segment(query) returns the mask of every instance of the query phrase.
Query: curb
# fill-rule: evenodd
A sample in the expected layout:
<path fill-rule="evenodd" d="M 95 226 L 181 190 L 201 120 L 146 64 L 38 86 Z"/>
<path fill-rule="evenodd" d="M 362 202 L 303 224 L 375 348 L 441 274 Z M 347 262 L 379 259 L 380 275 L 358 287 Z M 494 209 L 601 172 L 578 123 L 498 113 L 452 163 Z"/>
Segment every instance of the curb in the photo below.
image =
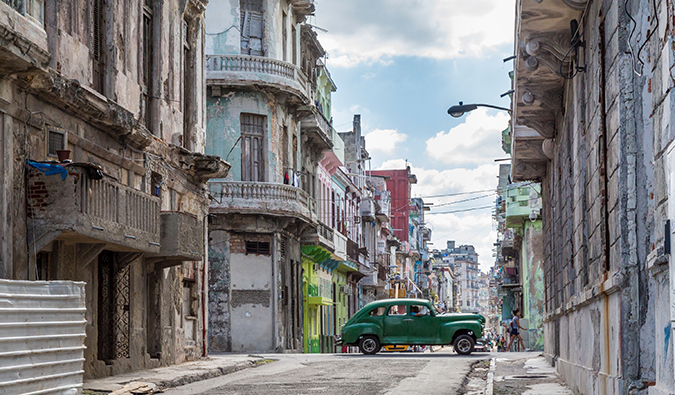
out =
<path fill-rule="evenodd" d="M 494 358 L 491 358 L 490 365 L 487 377 L 486 386 L 484 394 L 487 395 L 493 395 L 494 387 L 494 376 L 496 368 L 496 358 L 492 357 Z"/>
<path fill-rule="evenodd" d="M 179 375 L 171 379 L 162 380 L 158 379 L 153 380 L 139 377 L 124 383 L 119 383 L 123 387 L 113 391 L 117 395 L 133 394 L 132 390 L 136 388 L 134 384 L 147 386 L 149 391 L 144 393 L 150 394 L 185 385 L 226 375 L 250 368 L 254 368 L 260 365 L 262 361 L 267 361 L 263 358 L 258 360 L 241 362 L 227 366 L 222 366 L 196 372 L 192 372 L 185 375 Z M 95 387 L 85 388 L 83 393 L 95 395 L 102 394 L 111 394 L 109 389 L 98 388 Z M 260 356 L 251 356 L 255 358 Z"/>
<path fill-rule="evenodd" d="M 246 361 L 248 362 L 238 363 L 234 365 L 215 368 L 200 373 L 177 377 L 171 380 L 161 380 L 152 383 L 157 385 L 157 390 L 163 390 L 213 378 L 230 374 L 249 368 L 256 367 L 256 361 Z"/>

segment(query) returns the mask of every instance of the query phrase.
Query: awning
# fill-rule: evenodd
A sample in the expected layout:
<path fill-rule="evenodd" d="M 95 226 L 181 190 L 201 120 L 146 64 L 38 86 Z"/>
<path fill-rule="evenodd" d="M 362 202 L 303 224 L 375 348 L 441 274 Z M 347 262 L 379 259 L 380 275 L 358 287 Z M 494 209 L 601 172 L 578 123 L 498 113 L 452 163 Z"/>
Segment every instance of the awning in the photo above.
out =
<path fill-rule="evenodd" d="M 316 297 L 308 297 L 308 304 L 311 305 L 320 305 L 329 306 L 333 305 L 333 303 L 332 299 L 318 296 Z"/>

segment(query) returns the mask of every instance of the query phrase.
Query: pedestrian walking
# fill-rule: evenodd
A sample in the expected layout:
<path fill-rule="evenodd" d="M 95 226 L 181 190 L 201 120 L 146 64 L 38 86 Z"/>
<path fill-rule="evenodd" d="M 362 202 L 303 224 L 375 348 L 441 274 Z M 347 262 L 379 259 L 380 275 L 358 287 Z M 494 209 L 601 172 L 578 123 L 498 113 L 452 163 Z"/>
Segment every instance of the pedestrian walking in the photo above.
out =
<path fill-rule="evenodd" d="M 509 342 L 507 348 L 510 352 L 512 343 L 516 340 L 516 351 L 520 351 L 522 347 L 524 350 L 522 337 L 520 336 L 519 329 L 526 330 L 520 324 L 520 312 L 518 308 L 513 311 L 513 317 L 509 325 L 509 327 L 511 334 Z"/>

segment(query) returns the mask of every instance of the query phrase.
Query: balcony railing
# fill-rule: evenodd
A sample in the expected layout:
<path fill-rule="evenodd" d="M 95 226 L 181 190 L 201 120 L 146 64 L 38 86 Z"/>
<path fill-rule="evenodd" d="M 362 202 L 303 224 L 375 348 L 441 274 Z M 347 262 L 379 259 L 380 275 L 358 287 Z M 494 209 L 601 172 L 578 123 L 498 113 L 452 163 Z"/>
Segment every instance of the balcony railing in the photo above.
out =
<path fill-rule="evenodd" d="M 316 204 L 313 198 L 300 188 L 288 185 L 275 183 L 226 181 L 209 182 L 211 194 L 215 197 L 216 201 L 211 204 L 211 212 L 216 214 L 221 213 L 264 214 L 275 216 L 288 216 L 303 219 L 307 221 L 316 221 Z"/>
<path fill-rule="evenodd" d="M 180 262 L 184 260 L 201 260 L 204 256 L 204 225 L 201 218 L 191 214 L 183 212 L 161 212 L 161 247 L 160 252 L 157 256 Z"/>
<path fill-rule="evenodd" d="M 322 149 L 326 150 L 333 147 L 333 142 L 332 138 L 333 134 L 333 127 L 321 112 L 313 106 L 314 109 L 309 117 L 304 118 L 301 122 L 301 127 L 303 134 L 307 135 L 312 142 Z"/>
<path fill-rule="evenodd" d="M 359 262 L 359 248 L 358 243 L 357 243 L 350 239 L 347 239 L 347 257 L 354 262 Z"/>
<path fill-rule="evenodd" d="M 301 70 L 294 64 L 279 60 L 265 57 L 245 55 L 207 55 L 207 81 L 210 86 L 238 86 L 255 85 L 273 87 L 301 96 L 306 103 L 312 96 L 309 90 L 310 85 L 307 78 Z"/>
<path fill-rule="evenodd" d="M 338 232 L 334 232 L 334 239 L 335 253 L 340 259 L 345 260 L 347 259 L 347 237 Z"/>
<path fill-rule="evenodd" d="M 319 221 L 316 228 L 313 228 L 309 230 L 303 235 L 302 240 L 303 245 L 317 245 L 322 247 L 326 249 L 331 252 L 335 251 L 334 238 L 334 231 L 329 227 L 323 223 Z"/>
<path fill-rule="evenodd" d="M 140 191 L 109 178 L 98 180 L 89 178 L 86 170 L 76 166 L 68 166 L 68 175 L 64 181 L 58 176 L 47 176 L 36 170 L 30 169 L 27 195 L 28 215 L 32 222 L 30 229 L 33 233 L 31 242 L 35 242 L 46 235 L 51 235 L 51 238 L 64 237 L 71 241 L 89 242 L 97 240 L 136 250 L 154 253 L 160 252 L 160 198 Z"/>

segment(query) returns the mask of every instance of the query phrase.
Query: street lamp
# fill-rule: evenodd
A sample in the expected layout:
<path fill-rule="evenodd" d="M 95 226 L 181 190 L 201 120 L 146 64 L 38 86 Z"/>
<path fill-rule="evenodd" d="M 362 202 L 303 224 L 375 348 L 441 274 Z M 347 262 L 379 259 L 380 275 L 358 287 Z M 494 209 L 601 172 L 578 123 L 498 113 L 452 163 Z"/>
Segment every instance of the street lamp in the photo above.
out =
<path fill-rule="evenodd" d="M 462 116 L 466 113 L 475 110 L 479 107 L 484 107 L 506 111 L 510 113 L 512 111 L 508 108 L 501 107 L 485 104 L 464 104 L 460 101 L 458 105 L 453 106 L 448 109 L 447 113 L 453 117 L 458 118 Z"/>

